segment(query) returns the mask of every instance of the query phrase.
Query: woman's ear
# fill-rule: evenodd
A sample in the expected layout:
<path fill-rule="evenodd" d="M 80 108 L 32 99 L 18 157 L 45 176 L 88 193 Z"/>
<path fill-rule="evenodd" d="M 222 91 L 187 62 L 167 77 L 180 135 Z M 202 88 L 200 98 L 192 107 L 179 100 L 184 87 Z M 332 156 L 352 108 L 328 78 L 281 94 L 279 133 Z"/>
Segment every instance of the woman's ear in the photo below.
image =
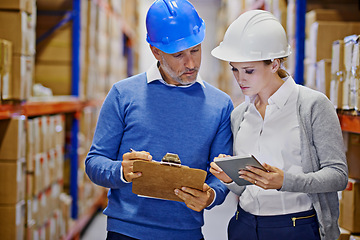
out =
<path fill-rule="evenodd" d="M 280 60 L 278 59 L 274 59 L 272 62 L 271 67 L 271 71 L 272 73 L 276 73 L 280 68 Z"/>

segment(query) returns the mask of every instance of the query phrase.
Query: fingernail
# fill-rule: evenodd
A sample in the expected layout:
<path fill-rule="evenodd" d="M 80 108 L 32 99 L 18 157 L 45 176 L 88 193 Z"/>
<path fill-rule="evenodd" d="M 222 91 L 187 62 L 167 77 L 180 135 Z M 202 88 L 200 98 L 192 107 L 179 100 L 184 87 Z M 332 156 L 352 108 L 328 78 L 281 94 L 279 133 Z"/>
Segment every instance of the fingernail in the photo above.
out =
<path fill-rule="evenodd" d="M 174 191 L 177 196 L 179 192 L 179 191 L 180 190 L 176 189 Z"/>
<path fill-rule="evenodd" d="M 184 187 L 180 188 L 184 191 L 186 190 L 186 187 Z"/>
<path fill-rule="evenodd" d="M 151 160 L 152 158 L 152 156 L 150 155 L 148 155 L 148 159 Z"/>

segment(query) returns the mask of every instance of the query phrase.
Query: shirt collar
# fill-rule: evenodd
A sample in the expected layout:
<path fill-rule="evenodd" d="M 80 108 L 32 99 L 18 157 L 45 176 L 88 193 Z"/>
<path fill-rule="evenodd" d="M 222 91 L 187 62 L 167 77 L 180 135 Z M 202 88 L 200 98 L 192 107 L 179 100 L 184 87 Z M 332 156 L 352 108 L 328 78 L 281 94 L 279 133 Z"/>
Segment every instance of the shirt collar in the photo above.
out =
<path fill-rule="evenodd" d="M 269 105 L 274 104 L 279 108 L 281 109 L 286 103 L 296 87 L 296 83 L 295 82 L 291 76 L 288 77 L 283 80 L 285 81 L 280 87 L 268 100 Z"/>
<path fill-rule="evenodd" d="M 269 105 L 274 104 L 279 108 L 282 108 L 285 104 L 291 95 L 293 91 L 296 87 L 297 86 L 294 80 L 291 76 L 288 77 L 283 80 L 285 81 L 280 87 L 268 100 Z M 254 96 L 245 96 L 245 101 L 247 104 L 254 103 L 255 100 L 257 95 L 252 95 Z"/>
<path fill-rule="evenodd" d="M 202 79 L 198 73 L 196 80 L 193 84 L 192 84 L 184 86 L 178 86 L 171 84 L 167 83 L 162 77 L 158 68 L 158 62 L 157 62 L 153 64 L 152 65 L 146 72 L 147 79 L 147 83 L 150 83 L 157 80 L 164 84 L 168 86 L 179 87 L 189 87 L 196 83 L 198 83 L 204 87 L 205 89 L 205 85 Z"/>

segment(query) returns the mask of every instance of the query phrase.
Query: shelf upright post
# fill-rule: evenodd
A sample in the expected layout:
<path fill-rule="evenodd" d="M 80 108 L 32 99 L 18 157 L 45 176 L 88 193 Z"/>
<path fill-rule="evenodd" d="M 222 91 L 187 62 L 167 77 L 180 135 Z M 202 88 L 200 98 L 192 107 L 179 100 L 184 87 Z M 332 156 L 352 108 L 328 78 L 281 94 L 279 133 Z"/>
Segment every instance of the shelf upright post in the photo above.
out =
<path fill-rule="evenodd" d="M 295 53 L 295 74 L 294 78 L 295 82 L 299 84 L 304 85 L 304 69 L 305 47 L 305 26 L 306 4 L 306 0 L 296 0 L 296 14 L 295 45 L 296 48 Z"/>
<path fill-rule="evenodd" d="M 80 76 L 80 54 L 81 18 L 81 0 L 73 0 L 73 14 L 72 19 L 73 23 L 72 28 L 72 86 L 72 95 L 77 97 L 79 96 Z M 71 137 L 70 174 L 70 194 L 72 197 L 72 218 L 77 220 L 78 216 L 78 153 L 78 142 L 79 120 L 78 118 L 79 114 L 75 112 L 72 122 Z"/>

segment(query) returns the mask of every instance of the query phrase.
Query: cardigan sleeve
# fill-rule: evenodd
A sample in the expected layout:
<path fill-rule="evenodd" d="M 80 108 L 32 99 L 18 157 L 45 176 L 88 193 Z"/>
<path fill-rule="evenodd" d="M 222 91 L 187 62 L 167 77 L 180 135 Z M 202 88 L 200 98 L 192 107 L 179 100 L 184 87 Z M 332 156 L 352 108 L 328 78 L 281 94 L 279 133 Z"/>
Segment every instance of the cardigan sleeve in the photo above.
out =
<path fill-rule="evenodd" d="M 301 153 L 303 169 L 305 173 L 301 174 L 292 174 L 285 172 L 283 185 L 281 191 L 313 193 L 319 193 L 334 192 L 343 190 L 347 184 L 348 172 L 341 129 L 336 112 L 331 102 L 321 93 L 309 89 L 304 91 L 301 96 L 299 93 L 299 123 L 301 127 L 300 133 L 301 141 Z"/>

